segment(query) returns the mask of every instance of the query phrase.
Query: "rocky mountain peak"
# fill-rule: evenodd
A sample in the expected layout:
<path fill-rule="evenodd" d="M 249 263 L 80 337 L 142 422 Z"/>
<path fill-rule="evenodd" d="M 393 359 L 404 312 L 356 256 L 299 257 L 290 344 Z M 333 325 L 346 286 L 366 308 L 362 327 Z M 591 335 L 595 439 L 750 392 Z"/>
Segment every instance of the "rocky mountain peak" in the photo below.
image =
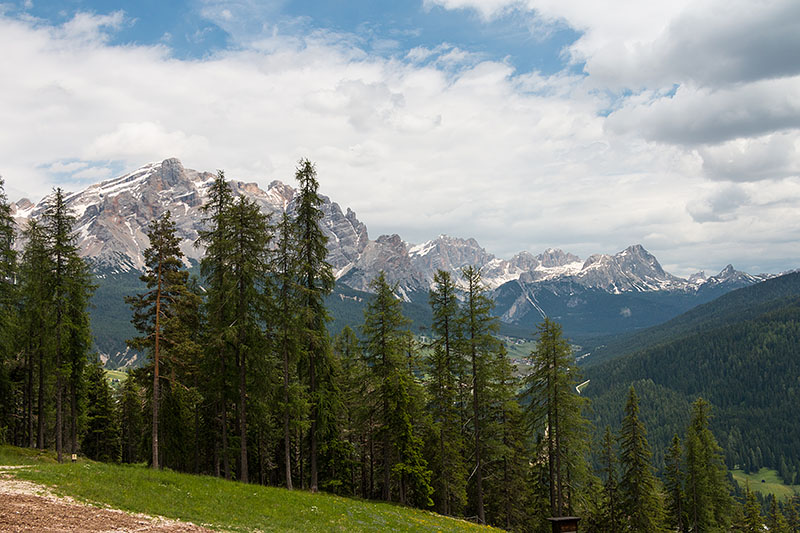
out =
<path fill-rule="evenodd" d="M 561 267 L 574 262 L 580 261 L 580 258 L 570 253 L 566 253 L 560 249 L 549 248 L 538 256 L 539 261 L 542 266 L 548 268 L 557 267 Z"/>

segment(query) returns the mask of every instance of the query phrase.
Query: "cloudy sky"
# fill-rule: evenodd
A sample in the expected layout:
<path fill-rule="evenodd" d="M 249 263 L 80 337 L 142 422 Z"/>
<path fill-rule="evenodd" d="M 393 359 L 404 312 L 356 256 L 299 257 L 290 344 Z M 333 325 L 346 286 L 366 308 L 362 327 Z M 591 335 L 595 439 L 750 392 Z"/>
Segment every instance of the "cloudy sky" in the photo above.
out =
<path fill-rule="evenodd" d="M 168 157 L 179 157 L 188 169 L 225 170 L 228 176 L 267 185 L 273 178 L 292 183 L 295 164 L 303 156 L 316 162 L 323 194 L 356 211 L 373 236 L 396 232 L 409 242 L 421 242 L 442 233 L 475 238 L 492 253 L 506 258 L 518 251 L 558 247 L 577 254 L 612 253 L 640 242 L 674 274 L 687 275 L 701 268 L 712 274 L 729 263 L 749 272 L 776 272 L 800 267 L 800 3 L 795 0 L 616 0 L 462 0 L 350 1 L 272 0 L 10 1 L 0 2 L 0 169 L 11 201 L 24 196 L 37 200 L 58 185 L 72 191 Z"/>

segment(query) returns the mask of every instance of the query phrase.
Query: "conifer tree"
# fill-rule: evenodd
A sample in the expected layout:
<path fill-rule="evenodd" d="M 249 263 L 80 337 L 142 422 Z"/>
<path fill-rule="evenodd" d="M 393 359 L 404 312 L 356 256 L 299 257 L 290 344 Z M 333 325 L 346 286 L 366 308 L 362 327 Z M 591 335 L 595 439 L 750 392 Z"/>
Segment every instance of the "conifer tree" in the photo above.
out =
<path fill-rule="evenodd" d="M 725 531 L 729 525 L 732 500 L 726 477 L 727 470 L 724 463 L 721 450 L 709 428 L 710 406 L 705 400 L 699 398 L 693 403 L 691 419 L 685 443 L 685 463 L 686 467 L 685 486 L 687 522 L 690 532 L 710 532 Z"/>
<path fill-rule="evenodd" d="M 268 249 L 273 234 L 267 216 L 261 213 L 254 201 L 239 196 L 238 200 L 230 207 L 229 230 L 232 245 L 229 266 L 233 290 L 230 299 L 233 303 L 234 321 L 229 328 L 230 344 L 232 345 L 239 374 L 240 480 L 248 483 L 247 430 L 247 372 L 248 362 L 265 353 L 265 339 L 261 327 L 269 314 L 270 276 Z"/>
<path fill-rule="evenodd" d="M 164 334 L 167 329 L 180 327 L 180 305 L 187 295 L 187 286 L 188 274 L 183 268 L 180 241 L 176 234 L 176 228 L 168 210 L 161 217 L 152 221 L 147 233 L 151 245 L 144 251 L 145 271 L 140 278 L 146 285 L 147 290 L 139 295 L 126 297 L 126 302 L 131 306 L 133 313 L 132 321 L 140 336 L 127 341 L 133 349 L 146 350 L 150 353 L 153 370 L 152 408 L 152 467 L 158 470 L 161 466 L 159 459 L 159 421 L 161 365 L 162 350 L 175 347 L 175 343 Z"/>
<path fill-rule="evenodd" d="M 405 328 L 409 321 L 403 316 L 400 302 L 393 293 L 393 289 L 386 281 L 385 275 L 382 271 L 370 284 L 370 288 L 375 295 L 366 307 L 363 331 L 366 361 L 373 373 L 376 384 L 375 391 L 380 400 L 380 413 L 381 427 L 379 433 L 382 439 L 383 465 L 382 495 L 384 500 L 391 501 L 391 474 L 395 473 L 399 482 L 399 498 L 402 503 L 409 502 L 426 508 L 431 502 L 430 472 L 422 455 L 422 441 L 415 433 L 412 422 L 414 415 L 412 401 L 412 377 L 404 357 L 408 334 Z"/>
<path fill-rule="evenodd" d="M 133 372 L 128 371 L 127 376 L 121 383 L 118 404 L 120 427 L 121 451 L 121 462 L 126 463 L 135 463 L 140 461 L 140 450 L 144 429 L 143 412 L 144 406 L 142 390 L 137 381 Z"/>
<path fill-rule="evenodd" d="M 430 302 L 433 318 L 431 330 L 432 337 L 430 354 L 427 359 L 429 377 L 428 386 L 429 407 L 437 434 L 437 452 L 432 461 L 435 483 L 435 498 L 439 512 L 446 514 L 459 514 L 466 503 L 466 467 L 463 456 L 465 451 L 458 408 L 458 378 L 463 372 L 463 358 L 457 347 L 460 340 L 458 315 L 459 309 L 455 284 L 449 272 L 438 270 L 434 276 L 434 286 L 430 293 Z"/>
<path fill-rule="evenodd" d="M 749 482 L 746 482 L 745 491 L 745 502 L 744 509 L 745 519 L 743 532 L 748 533 L 761 533 L 764 524 L 761 515 L 761 506 L 756 498 L 755 493 L 750 490 Z"/>
<path fill-rule="evenodd" d="M 84 260 L 76 255 L 72 255 L 68 260 L 66 289 L 67 299 L 65 311 L 66 331 L 65 355 L 69 370 L 69 377 L 68 381 L 70 408 L 70 453 L 76 453 L 78 448 L 79 416 L 79 399 L 83 396 L 86 383 L 85 369 L 88 362 L 88 355 L 92 346 L 92 341 L 90 321 L 88 309 L 92 295 L 96 286 L 92 282 L 92 277 L 87 265 Z"/>
<path fill-rule="evenodd" d="M 600 510 L 601 531 L 623 531 L 621 509 L 616 446 L 616 440 L 612 434 L 610 427 L 606 426 L 602 444 L 601 457 L 602 472 L 604 476 L 602 494 L 602 502 Z"/>
<path fill-rule="evenodd" d="M 620 436 L 620 463 L 622 470 L 622 475 L 619 488 L 621 509 L 626 525 L 626 530 L 639 533 L 657 532 L 663 530 L 663 509 L 659 499 L 657 481 L 650 463 L 652 453 L 646 438 L 646 430 L 639 418 L 638 397 L 633 386 L 630 386 Z"/>
<path fill-rule="evenodd" d="M 67 354 L 69 340 L 69 329 L 73 326 L 69 309 L 70 299 L 74 294 L 73 280 L 71 274 L 72 266 L 81 261 L 77 254 L 76 236 L 72 233 L 75 219 L 67 206 L 64 191 L 57 187 L 49 200 L 44 213 L 44 224 L 49 240 L 49 252 L 51 256 L 52 267 L 49 287 L 51 291 L 55 318 L 53 322 L 56 384 L 56 450 L 59 463 L 63 461 L 63 396 L 65 389 L 65 378 L 69 373 Z M 71 395 L 76 396 L 79 391 L 73 387 Z"/>
<path fill-rule="evenodd" d="M 50 273 L 52 269 L 52 259 L 49 253 L 46 229 L 38 220 L 31 219 L 23 234 L 25 241 L 20 268 L 20 286 L 21 297 L 20 330 L 24 339 L 26 355 L 28 362 L 29 387 L 33 389 L 33 377 L 34 367 L 37 376 L 36 411 L 37 428 L 36 433 L 36 448 L 43 449 L 46 444 L 45 432 L 46 428 L 46 377 L 49 373 L 52 363 L 50 355 L 52 342 L 51 336 L 53 315 L 51 301 L 52 295 L 49 287 Z M 31 405 L 33 395 L 31 390 Z"/>
<path fill-rule="evenodd" d="M 523 410 L 518 400 L 519 380 L 516 376 L 516 368 L 511 364 L 504 346 L 498 343 L 498 348 L 491 357 L 490 364 L 492 374 L 488 397 L 490 414 L 486 428 L 489 438 L 487 444 L 487 474 L 485 488 L 486 500 L 487 522 L 500 526 L 507 530 L 524 530 L 529 527 L 531 502 L 529 485 L 530 465 L 529 444 Z"/>
<path fill-rule="evenodd" d="M 284 212 L 277 228 L 277 243 L 272 268 L 275 274 L 275 303 L 276 311 L 274 320 L 275 344 L 281 363 L 282 387 L 283 453 L 286 489 L 293 489 L 291 451 L 291 436 L 301 429 L 300 425 L 307 415 L 307 408 L 301 387 L 293 370 L 297 365 L 299 348 L 296 335 L 298 324 L 298 279 L 296 250 L 297 246 L 296 231 L 287 213 Z"/>
<path fill-rule="evenodd" d="M 227 341 L 228 327 L 233 320 L 233 307 L 230 298 L 232 281 L 228 267 L 232 249 L 228 220 L 230 209 L 234 201 L 233 194 L 225 178 L 224 172 L 220 170 L 208 190 L 208 202 L 202 206 L 204 228 L 199 233 L 198 245 L 205 245 L 205 252 L 201 262 L 201 273 L 207 285 L 207 292 L 205 300 L 205 314 L 207 322 L 206 342 L 207 360 L 206 372 L 210 386 L 209 396 L 213 399 L 215 420 L 219 421 L 218 438 L 214 439 L 215 457 L 215 469 L 219 476 L 219 460 L 221 455 L 224 478 L 230 479 L 231 473 L 228 449 L 228 404 L 231 350 Z M 217 453 L 217 442 L 222 449 Z"/>
<path fill-rule="evenodd" d="M 563 338 L 561 326 L 545 317 L 544 322 L 538 326 L 538 342 L 532 354 L 533 370 L 526 379 L 525 398 L 529 400 L 529 412 L 533 425 L 543 428 L 545 450 L 548 472 L 547 482 L 549 491 L 550 509 L 552 516 L 564 516 L 564 513 L 575 512 L 575 498 L 580 490 L 581 478 L 587 476 L 586 448 L 588 440 L 587 423 L 581 412 L 586 401 L 577 395 L 575 388 L 577 384 L 577 371 L 571 357 L 571 350 L 567 341 Z"/>
<path fill-rule="evenodd" d="M 796 496 L 789 498 L 786 502 L 786 514 L 787 524 L 791 533 L 800 533 L 800 515 L 798 512 L 796 501 Z"/>
<path fill-rule="evenodd" d="M 6 367 L 14 356 L 14 349 L 18 344 L 15 337 L 18 315 L 16 278 L 17 274 L 16 253 L 14 248 L 15 236 L 15 223 L 10 214 L 10 209 L 5 192 L 3 180 L 0 176 L 0 438 L 2 438 L 3 428 L 9 426 L 11 421 L 6 418 L 11 414 L 12 394 L 12 383 Z M 27 371 L 24 398 L 24 415 L 26 419 L 26 431 L 31 445 L 33 440 L 32 411 L 32 367 L 30 359 L 30 352 L 26 352 L 26 367 Z"/>
<path fill-rule="evenodd" d="M 677 432 L 673 437 L 672 442 L 665 456 L 665 461 L 664 482 L 666 494 L 666 513 L 667 523 L 672 530 L 683 531 L 686 523 L 684 513 L 684 494 L 683 487 L 684 483 L 683 464 L 683 452 L 681 442 Z"/>
<path fill-rule="evenodd" d="M 770 507 L 766 522 L 767 527 L 770 533 L 790 533 L 789 527 L 786 519 L 781 511 L 776 497 L 772 496 L 770 503 Z"/>
<path fill-rule="evenodd" d="M 486 294 L 486 290 L 482 283 L 479 269 L 469 266 L 462 269 L 462 276 L 465 286 L 465 298 L 462 314 L 465 353 L 471 369 L 473 448 L 472 454 L 475 462 L 474 472 L 477 516 L 480 523 L 486 523 L 484 503 L 483 472 L 487 453 L 485 436 L 483 430 L 487 415 L 487 395 L 491 377 L 490 363 L 492 356 L 499 349 L 498 340 L 493 336 L 498 327 L 497 319 L 491 315 L 493 302 Z"/>
<path fill-rule="evenodd" d="M 300 184 L 295 205 L 296 219 L 300 304 L 299 334 L 301 341 L 300 347 L 307 378 L 310 400 L 309 457 L 311 482 L 310 487 L 313 492 L 318 490 L 318 443 L 320 419 L 320 406 L 323 394 L 332 387 L 331 376 L 330 351 L 326 323 L 328 319 L 324 298 L 333 290 L 334 280 L 331 266 L 326 260 L 327 252 L 326 245 L 327 239 L 320 226 L 323 216 L 321 208 L 322 200 L 319 194 L 315 167 L 308 159 L 300 160 L 295 176 Z"/>
<path fill-rule="evenodd" d="M 82 440 L 81 449 L 86 456 L 94 460 L 106 462 L 117 462 L 120 458 L 120 445 L 116 414 L 111 389 L 107 381 L 101 364 L 98 361 L 88 366 L 87 373 L 87 419 L 86 430 Z"/>
<path fill-rule="evenodd" d="M 360 494 L 367 497 L 368 453 L 368 421 L 372 408 L 372 403 L 369 379 L 370 370 L 365 363 L 360 343 L 356 334 L 349 326 L 345 326 L 339 334 L 334 338 L 333 351 L 339 362 L 340 390 L 342 409 L 339 414 L 342 418 L 340 423 L 348 455 L 347 460 L 351 477 L 347 482 L 348 490 L 343 492 L 353 495 Z M 360 477 L 355 478 L 360 471 Z"/>

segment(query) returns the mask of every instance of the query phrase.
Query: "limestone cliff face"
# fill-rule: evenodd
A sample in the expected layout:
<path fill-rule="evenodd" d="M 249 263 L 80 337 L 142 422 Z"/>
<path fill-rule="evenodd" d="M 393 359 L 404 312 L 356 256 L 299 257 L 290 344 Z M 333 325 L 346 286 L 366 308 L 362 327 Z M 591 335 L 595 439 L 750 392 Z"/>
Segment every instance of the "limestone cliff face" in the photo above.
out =
<path fill-rule="evenodd" d="M 181 248 L 188 259 L 200 259 L 204 249 L 194 245 L 203 226 L 201 208 L 207 198 L 207 191 L 216 174 L 186 169 L 178 159 L 168 159 L 161 162 L 146 165 L 128 174 L 90 186 L 80 192 L 67 194 L 66 201 L 77 221 L 75 228 L 81 255 L 89 259 L 93 266 L 120 270 L 141 269 L 143 265 L 143 250 L 150 244 L 146 235 L 148 224 L 169 209 L 182 241 Z M 323 212 L 323 230 L 328 237 L 329 259 L 334 268 L 342 268 L 354 260 L 366 246 L 368 239 L 366 227 L 349 208 L 345 215 L 337 204 L 324 197 Z M 265 213 L 273 215 L 286 211 L 293 212 L 296 189 L 279 181 L 273 181 L 265 192 L 256 183 L 230 182 L 234 194 L 241 194 L 255 201 Z M 12 213 L 20 226 L 24 226 L 29 217 L 41 215 L 51 197 L 47 197 L 37 204 L 22 200 L 12 205 Z"/>

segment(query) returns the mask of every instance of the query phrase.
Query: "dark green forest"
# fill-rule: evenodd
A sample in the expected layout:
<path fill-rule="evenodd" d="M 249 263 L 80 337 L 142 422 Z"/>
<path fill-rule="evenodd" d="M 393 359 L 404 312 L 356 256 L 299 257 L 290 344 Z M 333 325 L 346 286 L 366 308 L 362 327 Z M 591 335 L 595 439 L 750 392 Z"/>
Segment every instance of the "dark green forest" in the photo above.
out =
<path fill-rule="evenodd" d="M 55 448 L 59 461 L 72 452 L 100 461 L 134 463 L 261 484 L 393 502 L 517 531 L 550 531 L 549 517 L 577 515 L 585 532 L 758 531 L 782 518 L 786 531 L 799 531 L 794 501 L 773 502 L 774 512 L 765 518 L 750 492 L 734 491 L 727 468 L 776 465 L 791 479 L 799 463 L 789 444 L 798 429 L 789 421 L 798 375 L 793 359 L 800 305 L 794 300 L 759 308 L 759 315 L 710 328 L 586 369 L 591 381 L 582 396 L 575 387 L 585 379 L 559 323 L 546 318 L 531 335 L 536 341 L 523 374 L 513 366 L 500 339 L 501 327 L 478 268 L 465 267 L 458 278 L 439 270 L 425 304 L 403 305 L 382 273 L 372 281 L 370 294 L 336 288 L 325 245 L 316 168 L 306 159 L 296 169 L 298 192 L 295 216 L 271 220 L 248 199 L 234 196 L 221 171 L 211 186 L 199 238 L 206 254 L 192 270 L 186 270 L 170 212 L 150 222 L 144 272 L 104 291 L 102 301 L 123 297 L 130 311 L 127 347 L 142 355 L 142 365 L 130 371 L 118 388 L 113 390 L 92 350 L 90 300 L 97 287 L 75 245 L 74 222 L 58 189 L 43 216 L 17 235 L 4 194 L 0 198 L 0 442 L 40 449 Z M 338 324 L 329 317 L 339 303 L 348 303 Z M 110 310 L 100 303 L 94 317 Z"/>
<path fill-rule="evenodd" d="M 586 369 L 584 374 L 592 380 L 584 392 L 592 398 L 596 419 L 601 425 L 619 419 L 617 411 L 628 385 L 634 382 L 643 395 L 643 411 L 650 427 L 657 427 L 652 440 L 657 456 L 662 456 L 673 433 L 685 424 L 685 406 L 698 396 L 704 397 L 714 406 L 715 416 L 711 424 L 725 449 L 726 462 L 731 467 L 753 472 L 763 465 L 777 470 L 787 484 L 794 484 L 800 467 L 800 453 L 797 447 L 800 424 L 794 410 L 800 398 L 800 297 L 794 296 L 780 298 L 755 306 L 748 312 L 728 313 L 730 301 L 739 296 L 752 296 L 758 290 L 754 287 L 734 292 L 720 300 L 725 305 L 714 309 L 721 320 L 707 321 L 704 328 L 686 329 L 687 333 L 647 349 Z M 762 284 L 767 288 L 797 285 L 798 274 Z M 683 316 L 682 323 L 690 323 Z"/>

